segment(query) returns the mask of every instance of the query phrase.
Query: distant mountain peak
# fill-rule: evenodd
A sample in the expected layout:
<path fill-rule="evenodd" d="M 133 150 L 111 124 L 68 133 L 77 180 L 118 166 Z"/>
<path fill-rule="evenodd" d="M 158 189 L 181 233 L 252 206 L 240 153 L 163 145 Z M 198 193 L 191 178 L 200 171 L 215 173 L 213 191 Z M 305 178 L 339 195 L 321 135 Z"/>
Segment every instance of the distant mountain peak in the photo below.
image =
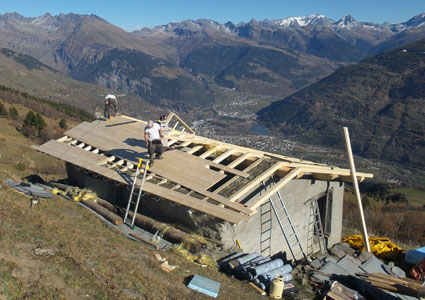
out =
<path fill-rule="evenodd" d="M 343 17 L 338 21 L 337 20 L 336 25 L 339 27 L 347 28 L 351 28 L 359 24 L 351 15 L 347 15 Z"/>
<path fill-rule="evenodd" d="M 311 14 L 311 15 L 299 17 L 290 17 L 283 19 L 271 21 L 273 23 L 280 26 L 285 27 L 293 27 L 295 26 L 300 27 L 304 27 L 310 25 L 317 25 L 325 23 L 329 22 L 328 21 L 328 20 L 324 15 L 318 14 Z"/>
<path fill-rule="evenodd" d="M 425 25 L 425 13 L 422 13 L 415 16 L 406 22 L 401 24 L 407 27 L 419 27 Z"/>

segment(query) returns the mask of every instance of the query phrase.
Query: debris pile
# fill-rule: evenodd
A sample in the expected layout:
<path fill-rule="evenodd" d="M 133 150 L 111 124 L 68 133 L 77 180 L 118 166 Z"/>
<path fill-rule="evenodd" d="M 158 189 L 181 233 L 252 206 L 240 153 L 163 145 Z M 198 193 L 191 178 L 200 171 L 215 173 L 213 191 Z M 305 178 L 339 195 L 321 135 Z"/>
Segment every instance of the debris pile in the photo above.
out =
<path fill-rule="evenodd" d="M 256 253 L 251 253 L 249 254 L 241 252 L 236 252 L 231 255 L 219 261 L 220 269 L 225 273 L 234 275 L 237 278 L 241 280 L 247 280 L 256 286 L 261 294 L 265 291 L 271 288 L 272 282 L 277 277 L 279 281 L 283 281 L 285 285 L 291 281 L 293 277 L 291 273 L 293 269 L 290 264 L 285 264 L 281 258 L 277 258 L 265 257 Z"/>
<path fill-rule="evenodd" d="M 422 286 L 421 282 L 406 278 L 405 272 L 400 268 L 396 266 L 392 262 L 385 264 L 373 254 L 368 252 L 362 252 L 352 249 L 348 243 L 341 243 L 333 246 L 328 255 L 316 260 L 312 261 L 310 265 L 303 267 L 303 271 L 308 274 L 312 285 L 317 287 L 317 291 L 328 299 L 345 299 L 348 297 L 352 299 L 406 299 L 404 300 L 416 299 L 425 294 L 425 290 Z"/>

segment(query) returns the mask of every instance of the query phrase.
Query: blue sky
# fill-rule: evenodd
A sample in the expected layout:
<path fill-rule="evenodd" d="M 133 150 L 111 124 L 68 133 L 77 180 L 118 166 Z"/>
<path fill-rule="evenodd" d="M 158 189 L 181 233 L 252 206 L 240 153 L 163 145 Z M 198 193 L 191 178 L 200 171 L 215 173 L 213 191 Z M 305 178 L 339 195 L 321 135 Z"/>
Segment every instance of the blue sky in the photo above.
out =
<path fill-rule="evenodd" d="M 343 16 L 349 14 L 359 21 L 368 21 L 378 23 L 388 22 L 393 23 L 403 22 L 420 13 L 425 13 L 425 0 L 329 0 L 207 0 L 118 0 L 112 1 L 106 0 L 13 0 L 11 1 L 4 1 L 0 7 L 0 13 L 17 12 L 27 17 L 36 17 L 48 12 L 54 15 L 61 13 L 96 14 L 113 24 L 121 27 L 129 31 L 139 28 L 166 24 L 173 21 L 181 21 L 187 19 L 195 19 L 203 18 L 210 19 L 223 23 L 230 21 L 235 23 L 242 22 L 247 22 L 252 19 L 260 20 L 267 19 L 275 19 L 307 15 L 317 13 L 322 14 L 331 19 L 338 20 Z"/>

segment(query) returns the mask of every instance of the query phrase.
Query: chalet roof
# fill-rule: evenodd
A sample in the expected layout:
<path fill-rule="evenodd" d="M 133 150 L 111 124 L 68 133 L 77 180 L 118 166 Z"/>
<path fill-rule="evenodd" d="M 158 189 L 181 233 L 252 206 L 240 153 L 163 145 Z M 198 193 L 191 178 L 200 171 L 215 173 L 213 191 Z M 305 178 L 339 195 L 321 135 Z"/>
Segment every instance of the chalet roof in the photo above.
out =
<path fill-rule="evenodd" d="M 226 143 L 198 136 L 175 114 L 169 114 L 168 119 L 170 127 L 167 134 L 169 149 L 163 153 L 163 160 L 156 160 L 154 164 L 147 172 L 143 190 L 147 192 L 233 223 L 249 221 L 259 206 L 278 190 L 293 179 L 309 176 L 322 180 L 332 180 L 351 181 L 350 170 L 279 155 Z M 90 123 L 84 122 L 66 132 L 62 138 L 51 140 L 40 146 L 31 146 L 36 150 L 58 158 L 120 184 L 131 185 L 139 159 L 149 159 L 144 139 L 144 128 L 148 122 L 124 116 L 120 116 L 106 121 L 98 120 Z M 249 196 L 259 185 L 273 177 L 275 185 L 253 201 Z M 359 181 L 374 175 L 366 173 L 357 173 Z"/>

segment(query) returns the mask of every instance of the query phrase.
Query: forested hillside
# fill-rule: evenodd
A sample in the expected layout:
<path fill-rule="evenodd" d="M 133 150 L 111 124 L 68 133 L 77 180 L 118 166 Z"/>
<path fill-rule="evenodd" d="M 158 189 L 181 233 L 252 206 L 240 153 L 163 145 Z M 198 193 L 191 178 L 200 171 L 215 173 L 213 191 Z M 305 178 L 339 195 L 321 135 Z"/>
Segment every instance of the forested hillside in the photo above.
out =
<path fill-rule="evenodd" d="M 319 82 L 267 107 L 259 112 L 258 117 L 267 127 L 277 129 L 287 135 L 295 135 L 304 142 L 312 143 L 335 147 L 343 147 L 342 127 L 347 126 L 352 134 L 353 152 L 371 158 L 379 158 L 423 167 L 425 159 L 425 39 L 405 47 L 396 49 L 365 60 L 357 64 L 342 68 Z"/>

